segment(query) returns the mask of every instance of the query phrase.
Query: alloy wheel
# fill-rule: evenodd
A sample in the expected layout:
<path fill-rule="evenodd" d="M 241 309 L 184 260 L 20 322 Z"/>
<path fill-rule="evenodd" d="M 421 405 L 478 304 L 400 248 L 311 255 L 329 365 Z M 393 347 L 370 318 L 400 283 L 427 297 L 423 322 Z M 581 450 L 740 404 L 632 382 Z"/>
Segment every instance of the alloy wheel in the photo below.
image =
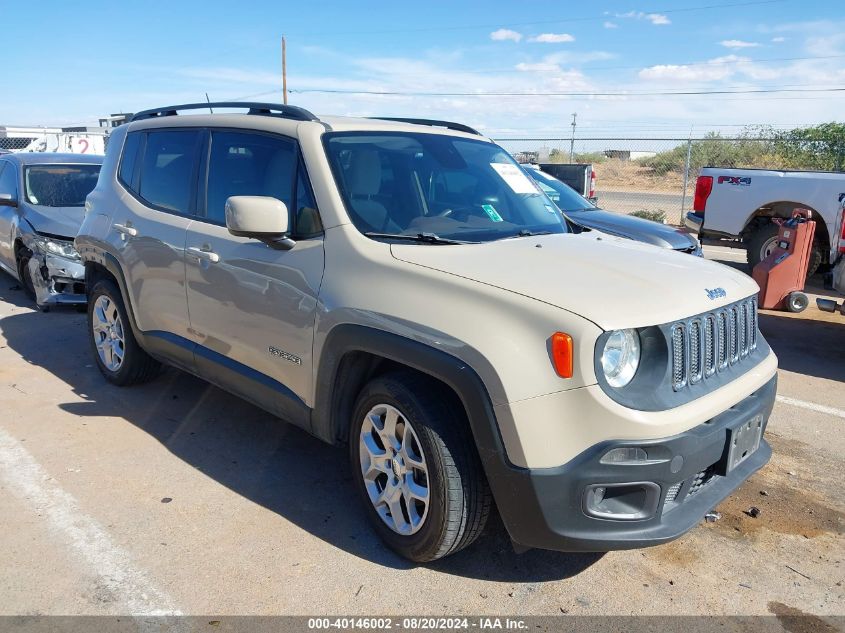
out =
<path fill-rule="evenodd" d="M 430 496 L 428 469 L 418 437 L 407 417 L 394 407 L 387 404 L 378 404 L 367 413 L 361 427 L 359 442 L 360 465 L 367 494 L 377 513 L 384 523 L 396 533 L 407 536 L 415 533 L 422 527 L 428 512 Z"/>
<path fill-rule="evenodd" d="M 96 300 L 93 308 L 92 321 L 92 332 L 94 340 L 101 362 L 109 371 L 118 372 L 123 362 L 126 346 L 122 321 L 116 303 L 105 295 L 99 295 Z"/>

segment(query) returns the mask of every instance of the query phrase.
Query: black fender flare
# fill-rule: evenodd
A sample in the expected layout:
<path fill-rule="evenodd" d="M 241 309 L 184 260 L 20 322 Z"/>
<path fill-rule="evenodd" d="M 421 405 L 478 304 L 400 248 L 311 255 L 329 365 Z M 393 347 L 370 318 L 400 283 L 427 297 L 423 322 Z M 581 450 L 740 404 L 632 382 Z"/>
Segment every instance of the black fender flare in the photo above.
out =
<path fill-rule="evenodd" d="M 500 508 L 511 505 L 508 500 L 519 491 L 509 485 L 515 473 L 524 473 L 525 469 L 515 466 L 508 460 L 491 399 L 484 383 L 475 370 L 464 361 L 442 350 L 402 336 L 362 325 L 343 324 L 334 327 L 327 337 L 320 357 L 315 388 L 315 401 L 311 423 L 312 433 L 326 441 L 337 444 L 345 440 L 344 430 L 348 428 L 347 421 L 339 419 L 338 386 L 339 370 L 344 357 L 350 352 L 363 352 L 386 359 L 424 373 L 442 382 L 456 393 L 464 407 L 473 437 L 492 492 Z"/>

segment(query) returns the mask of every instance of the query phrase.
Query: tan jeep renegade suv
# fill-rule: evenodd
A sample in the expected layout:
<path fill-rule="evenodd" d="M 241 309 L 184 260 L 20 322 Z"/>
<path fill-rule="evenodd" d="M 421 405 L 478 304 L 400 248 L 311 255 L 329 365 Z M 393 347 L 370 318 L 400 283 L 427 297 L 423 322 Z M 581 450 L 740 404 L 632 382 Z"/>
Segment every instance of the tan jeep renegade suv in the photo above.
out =
<path fill-rule="evenodd" d="M 683 534 L 770 458 L 763 433 L 776 395 L 776 358 L 758 331 L 755 282 L 720 264 L 573 227 L 503 149 L 466 126 L 442 121 L 321 118 L 291 105 L 214 104 L 215 109 L 246 107 L 247 113 L 179 115 L 209 104 L 177 106 L 142 112 L 114 132 L 76 244 L 86 268 L 90 338 L 98 367 L 110 382 L 124 386 L 154 378 L 161 361 L 198 375 L 333 444 L 347 446 L 358 492 L 377 531 L 389 546 L 416 562 L 437 559 L 469 545 L 481 531 L 494 502 L 513 541 L 520 546 L 576 551 L 598 551 L 660 544 Z"/>

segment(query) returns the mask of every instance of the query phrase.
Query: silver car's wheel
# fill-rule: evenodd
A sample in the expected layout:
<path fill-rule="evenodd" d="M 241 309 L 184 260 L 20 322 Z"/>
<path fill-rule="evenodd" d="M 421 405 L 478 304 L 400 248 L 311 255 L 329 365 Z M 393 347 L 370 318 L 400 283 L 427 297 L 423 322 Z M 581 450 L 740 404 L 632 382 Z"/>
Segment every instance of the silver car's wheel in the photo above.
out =
<path fill-rule="evenodd" d="M 124 359 L 126 344 L 122 320 L 116 304 L 107 296 L 101 295 L 97 297 L 93 308 L 92 331 L 95 345 L 101 361 L 108 370 L 116 373 L 120 368 Z"/>
<path fill-rule="evenodd" d="M 423 525 L 428 513 L 430 495 L 428 470 L 418 437 L 407 417 L 396 408 L 387 404 L 377 404 L 367 413 L 361 427 L 359 442 L 360 467 L 368 497 L 381 520 L 392 530 L 398 534 L 406 536 L 416 533 Z"/>

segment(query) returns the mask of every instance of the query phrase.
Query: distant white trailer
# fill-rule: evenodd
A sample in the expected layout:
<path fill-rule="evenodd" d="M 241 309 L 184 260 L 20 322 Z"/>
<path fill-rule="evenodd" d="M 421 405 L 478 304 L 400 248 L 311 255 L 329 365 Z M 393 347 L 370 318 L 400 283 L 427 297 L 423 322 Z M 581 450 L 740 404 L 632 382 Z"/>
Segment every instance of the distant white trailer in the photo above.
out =
<path fill-rule="evenodd" d="M 603 152 L 608 158 L 612 158 L 624 160 L 634 160 L 646 158 L 650 158 L 656 156 L 657 152 L 643 151 L 621 150 L 617 149 L 608 149 Z"/>
<path fill-rule="evenodd" d="M 36 138 L 20 151 L 25 152 L 39 152 L 88 154 L 103 155 L 105 151 L 105 134 L 101 134 L 85 132 L 60 132 L 43 134 Z"/>

